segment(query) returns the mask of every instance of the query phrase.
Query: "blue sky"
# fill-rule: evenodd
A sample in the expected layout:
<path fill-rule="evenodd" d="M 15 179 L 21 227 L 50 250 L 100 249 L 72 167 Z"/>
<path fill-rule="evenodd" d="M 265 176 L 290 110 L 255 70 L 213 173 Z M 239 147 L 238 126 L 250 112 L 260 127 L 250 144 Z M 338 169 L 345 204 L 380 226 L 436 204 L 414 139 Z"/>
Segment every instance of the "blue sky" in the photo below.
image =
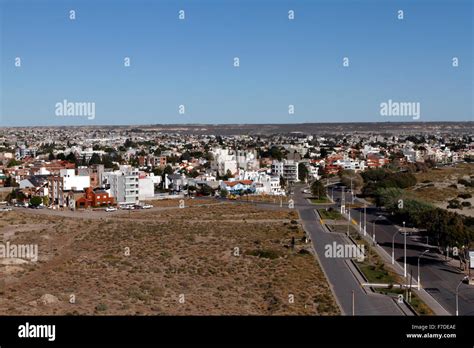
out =
<path fill-rule="evenodd" d="M 186 123 L 269 123 L 411 121 L 409 117 L 380 117 L 380 103 L 390 100 L 421 103 L 421 121 L 473 121 L 473 2 L 469 0 L 350 1 L 285 0 L 74 0 L 0 0 L 1 18 L 1 88 L 0 125 L 64 125 Z M 65 99 L 72 102 L 96 102 L 96 117 L 92 120 L 82 117 L 59 117 L 55 115 L 55 104 Z M 123 57 L 131 57 L 131 67 L 123 67 Z M 177 18 L 181 8 L 187 13 L 184 22 Z M 240 68 L 233 68 L 233 57 L 240 57 Z M 459 67 L 452 68 L 452 57 L 459 57 Z M 76 10 L 76 21 L 68 18 L 70 9 Z M 342 67 L 343 56 L 350 59 L 350 67 Z M 295 10 L 295 20 L 288 21 L 289 9 Z M 404 20 L 397 20 L 398 9 L 404 10 Z M 15 57 L 21 57 L 22 67 L 15 67 Z M 289 104 L 295 105 L 295 114 L 288 115 Z M 185 104 L 186 114 L 180 115 L 177 108 Z"/>

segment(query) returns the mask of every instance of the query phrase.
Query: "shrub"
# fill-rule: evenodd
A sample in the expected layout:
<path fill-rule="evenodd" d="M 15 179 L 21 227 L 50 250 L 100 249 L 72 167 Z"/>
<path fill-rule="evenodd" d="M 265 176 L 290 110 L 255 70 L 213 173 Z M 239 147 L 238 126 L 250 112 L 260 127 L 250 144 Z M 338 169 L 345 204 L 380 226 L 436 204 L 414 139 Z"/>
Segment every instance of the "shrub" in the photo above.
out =
<path fill-rule="evenodd" d="M 272 259 L 276 259 L 280 257 L 280 253 L 275 250 L 267 249 L 256 249 L 258 250 L 253 250 L 248 252 L 247 254 L 250 255 L 258 257 Z"/>
<path fill-rule="evenodd" d="M 106 311 L 108 307 L 107 306 L 106 304 L 100 303 L 95 307 L 96 311 Z"/>
<path fill-rule="evenodd" d="M 450 209 L 462 209 L 462 206 L 459 200 L 455 199 L 451 199 L 453 200 L 448 201 L 448 205 L 447 208 Z"/>

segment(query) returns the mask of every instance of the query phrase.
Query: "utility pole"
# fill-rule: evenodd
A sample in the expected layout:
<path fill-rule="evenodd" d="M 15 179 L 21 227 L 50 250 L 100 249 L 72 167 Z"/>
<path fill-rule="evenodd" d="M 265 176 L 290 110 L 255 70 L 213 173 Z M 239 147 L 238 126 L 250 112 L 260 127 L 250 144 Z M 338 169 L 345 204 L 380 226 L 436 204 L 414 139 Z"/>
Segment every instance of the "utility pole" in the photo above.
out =
<path fill-rule="evenodd" d="M 364 236 L 366 236 L 366 225 L 367 227 L 366 222 L 367 224 L 366 220 L 367 222 L 366 209 L 366 204 L 364 204 Z"/>
<path fill-rule="evenodd" d="M 347 235 L 349 238 L 350 234 L 350 220 L 351 222 L 350 208 L 348 211 L 348 218 L 347 231 Z"/>
<path fill-rule="evenodd" d="M 409 302 L 411 302 L 411 298 L 412 284 L 413 277 L 412 272 L 413 274 L 413 269 L 411 269 L 410 272 L 410 279 L 409 294 Z"/>
<path fill-rule="evenodd" d="M 407 270 L 406 253 L 406 236 L 405 221 L 403 221 L 403 225 L 404 243 L 404 276 L 406 279 L 407 275 Z"/>

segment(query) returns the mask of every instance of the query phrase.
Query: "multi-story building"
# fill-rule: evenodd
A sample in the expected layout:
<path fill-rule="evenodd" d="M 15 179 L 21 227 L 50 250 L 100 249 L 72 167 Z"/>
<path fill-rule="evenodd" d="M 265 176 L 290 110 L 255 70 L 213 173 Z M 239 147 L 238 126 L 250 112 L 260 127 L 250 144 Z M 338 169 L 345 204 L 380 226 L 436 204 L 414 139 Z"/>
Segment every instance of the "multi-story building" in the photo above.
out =
<path fill-rule="evenodd" d="M 153 174 L 151 174 L 151 176 L 146 175 L 146 173 L 140 171 L 139 176 L 139 199 L 142 200 L 149 199 L 154 197 L 154 190 L 155 182 Z"/>
<path fill-rule="evenodd" d="M 211 164 L 211 169 L 216 171 L 219 175 L 223 176 L 227 174 L 228 171 L 233 174 L 238 170 L 236 155 L 227 149 L 220 149 L 220 148 L 213 151 L 214 155 L 214 159 Z"/>
<path fill-rule="evenodd" d="M 102 175 L 102 184 L 108 191 L 111 196 L 114 197 L 117 203 L 139 203 L 139 170 L 128 165 L 121 165 L 118 170 L 110 172 L 104 172 Z"/>
<path fill-rule="evenodd" d="M 78 175 L 89 175 L 90 179 L 91 187 L 95 188 L 100 186 L 102 181 L 102 175 L 104 171 L 104 165 L 100 164 L 93 164 L 95 165 L 91 165 L 88 167 L 78 167 Z"/>
<path fill-rule="evenodd" d="M 49 197 L 51 204 L 56 205 L 60 207 L 64 207 L 69 206 L 69 197 L 68 193 L 72 191 L 77 192 L 83 192 L 86 188 L 90 187 L 90 179 L 89 175 L 76 175 L 75 169 L 61 169 L 59 175 L 49 176 L 48 179 L 49 192 Z"/>
<path fill-rule="evenodd" d="M 281 177 L 285 180 L 289 182 L 295 182 L 299 181 L 298 174 L 298 162 L 291 160 L 287 160 L 279 161 L 275 160 L 272 162 L 271 171 L 272 175 L 277 175 L 275 176 Z"/>
<path fill-rule="evenodd" d="M 270 175 L 263 170 L 255 171 L 245 171 L 242 169 L 240 169 L 234 180 L 250 180 L 254 182 L 255 186 L 255 193 L 259 194 L 278 195 L 283 195 L 286 193 L 282 189 L 280 183 L 280 177 L 275 175 L 274 176 Z"/>
<path fill-rule="evenodd" d="M 16 150 L 15 157 L 18 160 L 25 159 L 23 158 L 30 157 L 36 157 L 36 149 L 34 148 L 28 148 L 24 145 L 20 145 Z"/>
<path fill-rule="evenodd" d="M 114 200 L 113 197 L 110 197 L 108 192 L 104 190 L 98 189 L 94 190 L 90 187 L 85 189 L 85 195 L 75 200 L 75 206 L 79 208 L 97 207 L 104 206 L 109 206 L 114 204 Z"/>

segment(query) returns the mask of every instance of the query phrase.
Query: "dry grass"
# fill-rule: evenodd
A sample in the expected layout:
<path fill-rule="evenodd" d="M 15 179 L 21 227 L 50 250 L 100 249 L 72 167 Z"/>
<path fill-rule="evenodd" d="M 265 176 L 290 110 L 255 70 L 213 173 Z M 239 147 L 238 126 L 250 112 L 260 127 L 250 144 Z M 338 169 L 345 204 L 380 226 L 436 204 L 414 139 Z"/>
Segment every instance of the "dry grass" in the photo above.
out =
<path fill-rule="evenodd" d="M 39 315 L 43 314 L 168 315 L 315 315 L 336 315 L 339 311 L 322 271 L 311 253 L 299 253 L 309 247 L 301 243 L 303 231 L 297 221 L 295 212 L 287 210 L 264 210 L 245 204 L 223 204 L 158 211 L 141 211 L 126 217 L 89 220 L 39 215 L 21 212 L 8 212 L 1 215 L 1 230 L 11 243 L 39 243 L 40 262 L 0 268 L 5 277 L 0 300 L 0 314 Z M 58 297 L 58 303 L 46 305 L 37 302 L 44 293 Z M 294 250 L 289 247 L 292 236 L 298 241 Z M 289 295 L 294 295 L 295 303 L 289 303 Z M 73 293 L 75 297 L 75 304 L 68 301 Z"/>
<path fill-rule="evenodd" d="M 451 199 L 456 198 L 459 193 L 469 192 L 470 193 L 474 193 L 474 189 L 457 185 L 458 180 L 464 178 L 468 179 L 474 176 L 474 164 L 466 164 L 462 163 L 452 167 L 446 167 L 435 169 L 431 169 L 425 173 L 416 173 L 415 176 L 418 183 L 414 188 L 410 190 L 416 197 L 425 201 L 433 203 L 441 203 L 446 202 Z"/>
<path fill-rule="evenodd" d="M 435 169 L 431 169 L 424 173 L 420 172 L 415 174 L 418 182 L 421 183 L 425 181 L 437 182 L 441 182 L 454 181 L 465 176 L 470 176 L 474 174 L 474 163 L 460 163 L 453 167 L 444 167 Z"/>

